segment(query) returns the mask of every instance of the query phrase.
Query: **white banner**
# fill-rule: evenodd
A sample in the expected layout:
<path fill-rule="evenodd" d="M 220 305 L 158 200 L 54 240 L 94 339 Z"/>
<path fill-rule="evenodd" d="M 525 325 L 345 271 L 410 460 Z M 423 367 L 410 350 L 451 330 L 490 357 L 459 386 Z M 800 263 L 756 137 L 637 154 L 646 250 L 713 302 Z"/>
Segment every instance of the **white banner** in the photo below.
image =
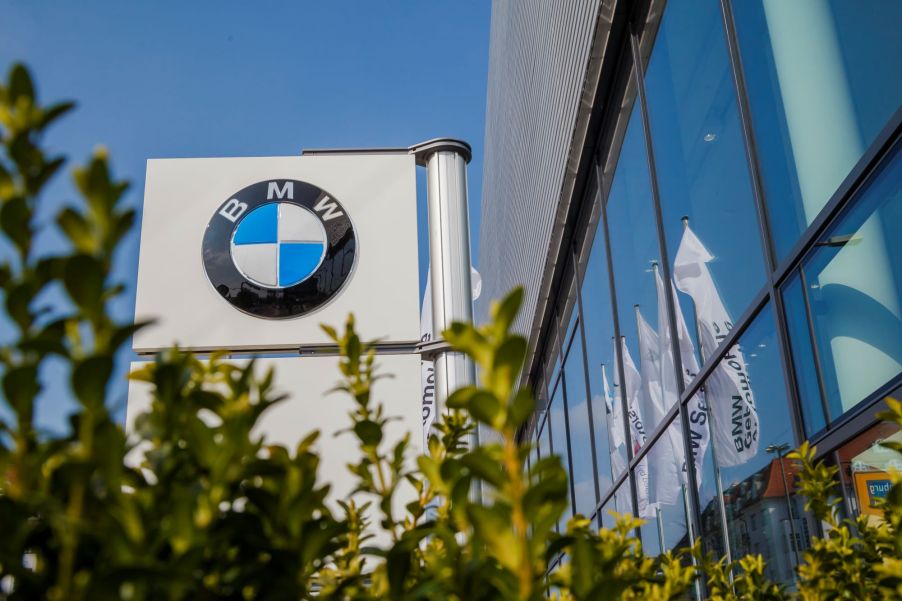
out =
<path fill-rule="evenodd" d="M 661 368 L 665 391 L 666 408 L 669 408 L 679 397 L 671 336 L 669 329 L 663 326 L 667 323 L 666 308 L 666 293 L 663 280 L 656 265 L 654 270 L 656 282 L 660 336 L 662 351 Z M 710 440 L 710 431 L 707 424 L 708 417 L 704 394 L 698 393 L 688 402 L 687 411 L 689 419 L 689 444 L 693 458 L 698 487 L 702 482 L 704 457 Z M 671 294 L 675 312 L 679 350 L 682 363 L 683 383 L 686 387 L 697 374 L 699 367 L 693 343 L 673 285 L 671 285 Z"/>
<path fill-rule="evenodd" d="M 623 423 L 622 406 L 620 400 L 613 396 L 606 373 L 606 367 L 603 363 L 601 366 L 602 371 L 603 389 L 604 399 L 607 415 L 608 430 L 612 448 L 615 450 L 626 443 L 622 425 Z M 617 453 L 612 453 L 612 457 L 615 455 L 620 455 Z"/>
<path fill-rule="evenodd" d="M 438 411 L 436 401 L 434 360 L 421 360 L 421 408 L 423 424 L 423 434 L 424 448 L 428 448 L 428 439 Z M 420 343 L 427 343 L 433 341 L 433 326 L 431 276 L 431 270 L 428 270 L 421 311 L 420 322 Z M 481 296 L 482 280 L 480 273 L 471 266 L 471 297 L 474 302 Z"/>
<path fill-rule="evenodd" d="M 625 339 L 621 338 L 620 348 L 625 380 L 624 391 L 626 395 L 632 448 L 634 456 L 646 441 L 646 432 L 639 403 L 642 382 L 640 373 L 638 371 L 626 345 Z M 634 474 L 636 480 L 637 500 L 638 504 L 637 511 L 638 516 L 644 518 L 654 517 L 654 508 L 649 501 L 649 478 L 647 462 L 647 458 L 643 458 L 638 464 Z M 615 369 L 615 387 L 618 386 L 617 372 Z"/>
<path fill-rule="evenodd" d="M 683 448 L 679 436 L 679 416 L 662 436 L 656 447 L 650 454 L 653 458 L 650 464 L 651 486 L 651 500 L 654 504 L 674 505 L 680 498 L 680 488 L 685 482 L 684 468 L 685 464 Z M 641 360 L 640 365 L 646 404 L 653 413 L 655 426 L 662 422 L 667 410 L 676 401 L 672 398 L 666 398 L 661 376 L 662 350 L 659 336 L 643 317 L 637 306 L 636 315 Z"/>
<path fill-rule="evenodd" d="M 734 466 L 743 464 L 756 455 L 759 441 L 759 420 L 745 360 L 738 345 L 733 345 L 705 384 L 705 392 L 711 420 L 718 460 L 721 466 Z M 695 305 L 701 348 L 711 354 L 732 329 L 732 321 L 717 291 L 716 286 L 706 263 L 714 259 L 687 224 L 674 263 L 674 277 L 677 288 L 692 297 Z"/>
<path fill-rule="evenodd" d="M 434 362 L 430 360 L 421 360 L 421 403 L 423 442 L 423 448 L 428 450 L 428 439 L 436 417 L 435 376 Z M 421 312 L 421 332 L 420 343 L 431 342 L 433 335 L 433 326 L 431 284 L 431 272 L 427 272 L 427 278 Z"/>

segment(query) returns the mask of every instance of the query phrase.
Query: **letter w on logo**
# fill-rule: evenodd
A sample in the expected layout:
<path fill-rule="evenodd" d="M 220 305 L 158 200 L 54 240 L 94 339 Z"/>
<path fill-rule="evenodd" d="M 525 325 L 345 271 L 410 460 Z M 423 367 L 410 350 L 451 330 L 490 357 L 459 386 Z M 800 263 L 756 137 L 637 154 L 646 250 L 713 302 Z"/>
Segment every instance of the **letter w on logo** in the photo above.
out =
<path fill-rule="evenodd" d="M 342 216 L 343 212 L 338 209 L 338 205 L 326 194 L 314 207 L 314 210 L 322 213 L 322 217 L 323 221 L 328 221 L 334 218 Z"/>

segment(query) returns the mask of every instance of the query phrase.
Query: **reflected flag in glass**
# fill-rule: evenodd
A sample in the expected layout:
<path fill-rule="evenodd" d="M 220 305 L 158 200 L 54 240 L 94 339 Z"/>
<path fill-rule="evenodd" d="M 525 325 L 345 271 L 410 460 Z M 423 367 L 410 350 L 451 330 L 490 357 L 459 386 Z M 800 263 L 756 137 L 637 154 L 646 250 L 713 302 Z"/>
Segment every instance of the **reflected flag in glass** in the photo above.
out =
<path fill-rule="evenodd" d="M 685 457 L 679 435 L 679 416 L 674 422 L 675 427 L 669 427 L 658 442 L 650 465 L 651 501 L 655 506 L 676 504 L 681 497 L 682 485 L 686 484 L 685 473 Z M 656 414 L 655 423 L 663 423 L 663 418 L 670 405 L 664 405 L 664 399 L 668 392 L 664 390 L 661 369 L 663 350 L 660 343 L 660 337 L 644 318 L 637 305 L 635 310 L 640 351 L 640 371 L 642 378 L 642 390 L 646 406 Z M 663 445 L 662 451 L 656 450 Z"/>
<path fill-rule="evenodd" d="M 623 390 L 626 396 L 632 446 L 634 455 L 646 443 L 646 433 L 639 401 L 642 382 L 641 376 L 634 363 L 626 343 L 625 338 L 621 337 L 620 350 L 625 380 Z M 639 517 L 649 518 L 654 516 L 654 508 L 649 501 L 649 480 L 647 460 L 647 455 L 638 464 L 634 472 L 637 495 L 637 513 Z M 619 386 L 617 374 L 615 370 L 615 387 Z"/>
<path fill-rule="evenodd" d="M 665 286 L 656 263 L 653 270 L 655 277 L 658 308 L 659 330 L 659 339 L 661 347 L 661 375 L 667 407 L 678 401 L 680 392 L 677 383 L 676 368 L 670 331 L 667 325 Z M 699 392 L 688 402 L 687 411 L 689 422 L 689 444 L 693 458 L 698 487 L 702 485 L 703 463 L 710 439 L 707 408 L 703 392 Z M 686 387 L 697 374 L 699 369 L 692 340 L 673 285 L 670 291 L 675 312 L 678 345 L 682 364 L 683 383 Z M 677 424 L 681 417 L 677 416 Z"/>
<path fill-rule="evenodd" d="M 614 449 L 618 448 L 626 443 L 622 427 L 623 419 L 621 405 L 615 398 L 612 393 L 606 371 L 606 366 L 601 364 L 602 373 L 603 391 L 606 410 L 608 417 L 608 428 L 610 440 Z"/>
<path fill-rule="evenodd" d="M 759 439 L 759 419 L 744 357 L 738 344 L 729 349 L 719 365 L 712 373 L 705 385 L 705 392 L 718 460 L 721 466 L 734 466 L 744 464 L 757 454 Z M 703 355 L 710 355 L 727 335 L 732 327 L 732 321 L 719 294 L 707 264 L 714 259 L 687 223 L 674 262 L 673 278 L 678 289 L 691 297 L 695 305 L 699 342 Z"/>

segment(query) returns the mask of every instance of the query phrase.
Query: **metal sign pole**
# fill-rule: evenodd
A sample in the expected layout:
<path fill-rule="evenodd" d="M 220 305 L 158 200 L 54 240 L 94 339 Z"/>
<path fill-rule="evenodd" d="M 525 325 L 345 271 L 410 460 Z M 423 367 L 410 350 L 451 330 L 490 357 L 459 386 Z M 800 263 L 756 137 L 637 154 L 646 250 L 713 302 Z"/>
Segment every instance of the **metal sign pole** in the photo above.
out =
<path fill-rule="evenodd" d="M 439 340 L 442 331 L 455 321 L 472 322 L 471 264 L 468 215 L 466 166 L 472 156 L 470 147 L 466 142 L 448 138 L 439 138 L 415 145 L 410 148 L 418 164 L 427 168 L 427 195 L 433 319 L 433 340 Z M 471 385 L 475 382 L 474 364 L 464 355 L 445 348 L 435 352 L 435 407 L 437 415 L 441 415 L 448 394 L 461 387 Z"/>

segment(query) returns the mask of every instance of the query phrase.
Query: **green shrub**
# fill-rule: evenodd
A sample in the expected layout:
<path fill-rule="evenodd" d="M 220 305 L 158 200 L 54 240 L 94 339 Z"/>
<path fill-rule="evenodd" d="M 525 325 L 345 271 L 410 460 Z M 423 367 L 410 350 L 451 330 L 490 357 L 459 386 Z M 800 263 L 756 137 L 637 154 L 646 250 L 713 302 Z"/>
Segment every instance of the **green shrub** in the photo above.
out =
<path fill-rule="evenodd" d="M 554 528 L 567 508 L 567 475 L 557 457 L 544 458 L 525 469 L 529 448 L 518 444 L 517 433 L 535 409 L 531 391 L 516 386 L 526 352 L 526 341 L 509 330 L 523 298 L 519 289 L 494 306 L 488 325 L 456 324 L 443 336 L 479 364 L 480 382 L 455 392 L 426 452 L 409 469 L 409 439 L 390 445 L 383 438 L 388 417 L 370 395 L 380 376 L 374 350 L 357 336 L 352 317 L 341 332 L 324 328 L 341 350 L 339 390 L 355 400 L 348 422 L 359 447 L 359 461 L 350 467 L 358 493 L 334 512 L 325 501 L 329 487 L 319 480 L 313 433 L 292 449 L 268 444 L 252 431 L 263 413 L 282 399 L 273 393 L 273 373 L 256 376 L 253 364 L 240 368 L 214 357 L 206 362 L 172 349 L 132 376 L 152 384 L 152 409 L 137 420 L 132 441 L 112 419 L 106 406 L 115 353 L 142 324 L 117 324 L 108 317 L 108 304 L 123 288 L 110 280 L 110 265 L 118 242 L 133 223 L 133 213 L 118 206 L 127 185 L 112 178 L 104 152 L 73 173 L 84 203 L 61 210 L 55 223 L 72 244 L 70 253 L 38 258 L 33 249 L 39 194 L 64 160 L 44 154 L 40 135 L 72 105 L 39 106 L 27 70 L 16 66 L 0 90 L 0 228 L 13 253 L 0 266 L 0 286 L 12 334 L 0 349 L 3 397 L 13 419 L 0 423 L 0 599 L 461 599 L 668 599 L 690 597 L 699 588 L 713 599 L 902 599 L 902 488 L 897 477 L 886 503 L 886 522 L 840 520 L 835 504 L 835 469 L 813 461 L 814 450 L 803 444 L 796 453 L 808 509 L 828 526 L 826 535 L 805 552 L 796 592 L 766 581 L 762 556 L 743 557 L 730 565 L 692 550 L 647 558 L 634 534 L 641 521 L 622 515 L 613 530 L 596 530 L 590 521 L 577 515 L 561 535 Z M 70 388 L 79 406 L 67 435 L 41 435 L 34 428 L 35 403 L 41 388 L 40 367 L 53 355 L 70 365 Z M 475 422 L 498 432 L 498 441 L 471 449 L 466 445 Z M 399 513 L 394 502 L 405 486 L 414 489 L 414 499 Z M 902 425 L 902 407 L 892 400 L 886 418 Z M 67 302 L 45 307 L 48 292 L 57 289 Z M 549 573 L 549 566 L 564 553 L 568 559 Z M 374 542 L 373 531 L 385 532 L 385 545 Z"/>

